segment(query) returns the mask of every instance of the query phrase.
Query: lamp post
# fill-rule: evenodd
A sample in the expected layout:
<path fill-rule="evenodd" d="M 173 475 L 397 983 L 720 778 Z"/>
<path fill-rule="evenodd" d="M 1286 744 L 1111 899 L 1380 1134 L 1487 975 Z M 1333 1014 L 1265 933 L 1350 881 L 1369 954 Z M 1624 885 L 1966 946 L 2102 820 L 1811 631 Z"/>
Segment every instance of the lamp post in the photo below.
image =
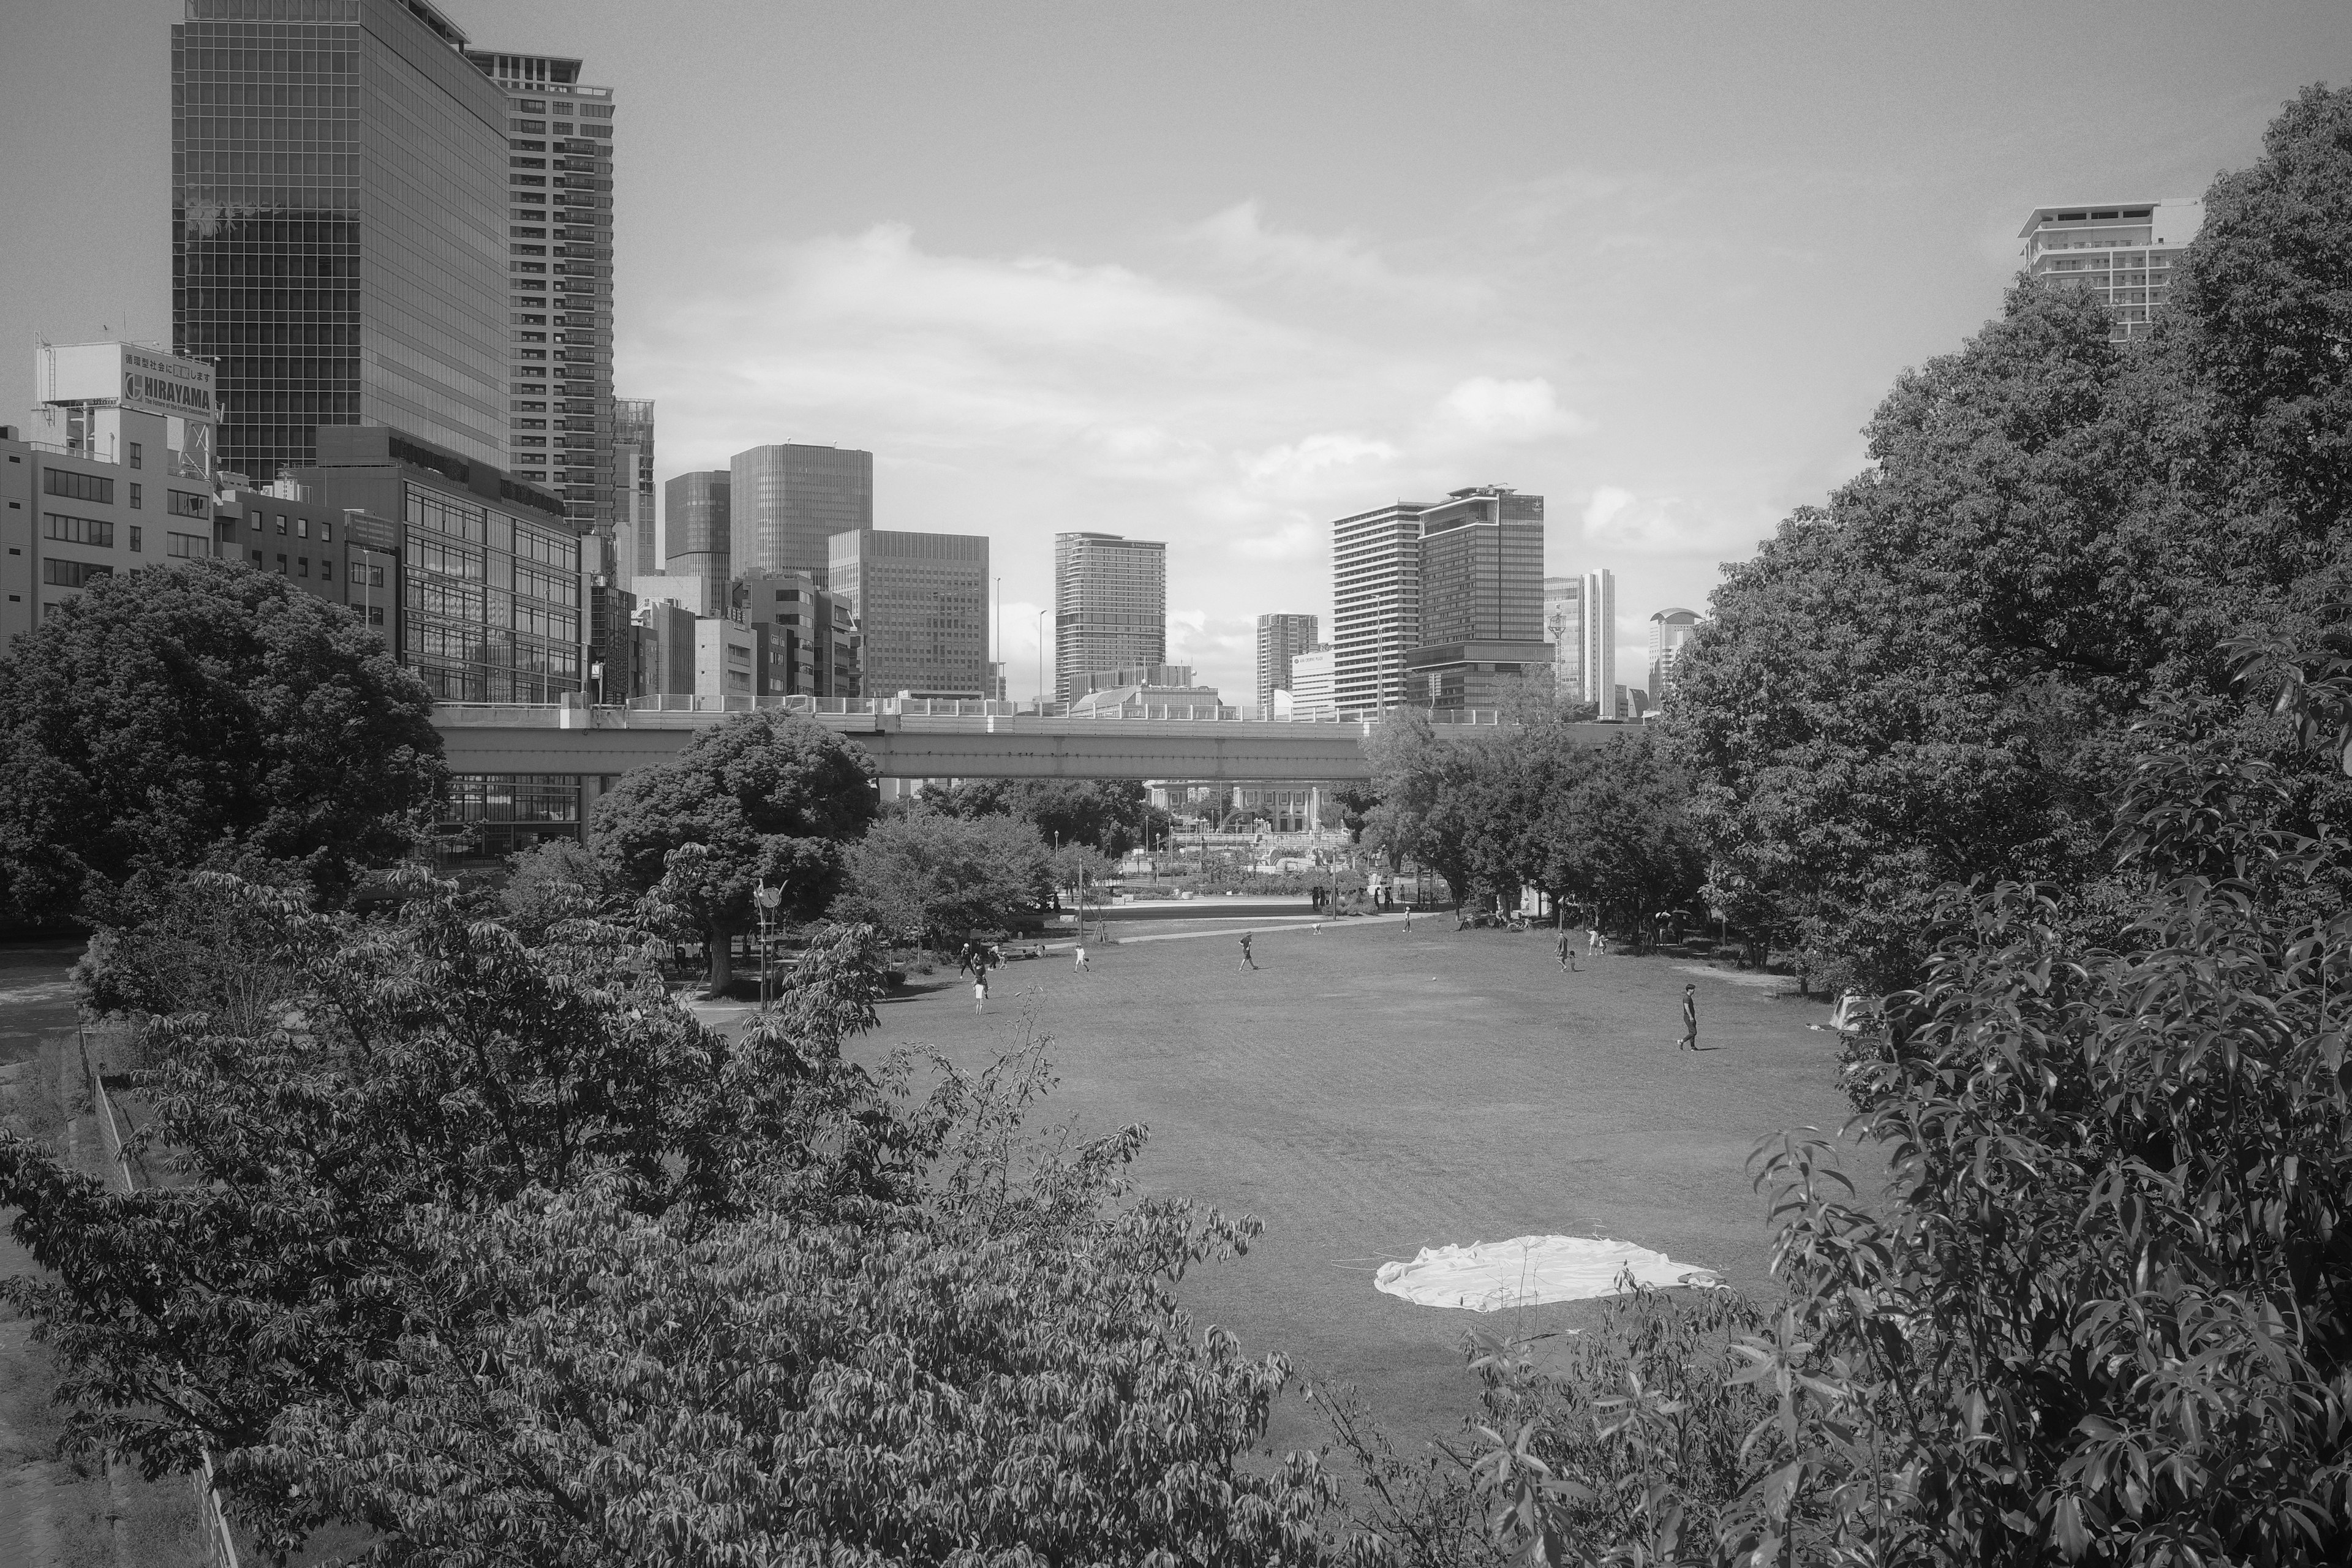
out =
<path fill-rule="evenodd" d="M 1041 718 L 1045 699 L 1045 689 L 1044 675 L 1044 655 L 1043 625 L 1045 616 L 1051 611 L 1051 605 L 1039 610 L 1036 615 L 1037 664 L 1037 689 Z"/>
<path fill-rule="evenodd" d="M 761 882 L 755 890 L 754 897 L 759 911 L 761 933 L 761 1010 L 764 1015 L 769 1009 L 771 998 L 770 987 L 771 923 L 781 903 L 782 890 L 781 887 L 772 888 Z"/>

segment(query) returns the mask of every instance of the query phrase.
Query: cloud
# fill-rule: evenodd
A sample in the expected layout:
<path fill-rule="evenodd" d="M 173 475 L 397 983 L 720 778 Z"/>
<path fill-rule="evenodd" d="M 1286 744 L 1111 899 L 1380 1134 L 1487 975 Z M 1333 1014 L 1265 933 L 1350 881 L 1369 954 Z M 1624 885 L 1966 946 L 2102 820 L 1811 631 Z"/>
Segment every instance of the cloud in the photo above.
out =
<path fill-rule="evenodd" d="M 1595 427 L 1591 420 L 1560 405 L 1552 384 L 1545 378 L 1505 379 L 1481 375 L 1459 382 L 1438 401 L 1427 430 L 1431 438 L 1450 447 L 1509 445 L 1588 434 Z"/>
<path fill-rule="evenodd" d="M 1771 522 L 1756 518 L 1727 519 L 1711 514 L 1693 503 L 1675 496 L 1642 496 L 1622 488 L 1604 485 L 1594 489 L 1581 513 L 1582 536 L 1587 545 L 1621 553 L 1649 554 L 1697 553 L 1751 544 L 1772 532 Z"/>
<path fill-rule="evenodd" d="M 1323 236 L 1272 227 L 1265 220 L 1260 202 L 1252 197 L 1178 232 L 1180 246 L 1202 258 L 1217 271 L 1246 281 L 1340 289 L 1452 313 L 1475 309 L 1489 300 L 1493 290 L 1481 279 L 1432 273 L 1410 273 L 1398 270 L 1357 235 Z"/>

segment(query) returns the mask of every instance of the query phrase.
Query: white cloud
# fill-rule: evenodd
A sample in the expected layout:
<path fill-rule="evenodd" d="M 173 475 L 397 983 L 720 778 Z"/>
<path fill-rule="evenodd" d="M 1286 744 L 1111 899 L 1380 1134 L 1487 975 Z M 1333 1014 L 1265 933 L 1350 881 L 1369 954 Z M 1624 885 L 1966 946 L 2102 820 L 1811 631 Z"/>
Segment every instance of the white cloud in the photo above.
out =
<path fill-rule="evenodd" d="M 1544 378 L 1504 379 L 1482 375 L 1460 381 L 1439 400 L 1430 422 L 1429 434 L 1433 439 L 1456 446 L 1508 445 L 1587 434 L 1594 427 L 1590 420 L 1560 405 L 1551 383 Z"/>
<path fill-rule="evenodd" d="M 1272 227 L 1265 220 L 1260 201 L 1252 197 L 1179 232 L 1180 242 L 1224 274 L 1255 282 L 1270 282 L 1383 297 L 1447 312 L 1474 309 L 1489 300 L 1492 290 L 1482 280 L 1454 276 L 1399 271 L 1358 235 L 1324 236 Z"/>
<path fill-rule="evenodd" d="M 1581 511 L 1582 538 L 1588 546 L 1615 553 L 1667 554 L 1703 552 L 1751 545 L 1772 531 L 1771 522 L 1756 518 L 1722 518 L 1676 496 L 1642 496 L 1623 488 L 1603 485 L 1594 490 Z"/>

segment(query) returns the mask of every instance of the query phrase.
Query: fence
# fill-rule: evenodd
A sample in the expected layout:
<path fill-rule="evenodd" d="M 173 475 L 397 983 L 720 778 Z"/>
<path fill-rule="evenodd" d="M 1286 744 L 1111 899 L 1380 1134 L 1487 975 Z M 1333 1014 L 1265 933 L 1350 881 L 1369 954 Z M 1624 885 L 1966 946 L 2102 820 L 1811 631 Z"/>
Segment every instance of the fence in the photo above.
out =
<path fill-rule="evenodd" d="M 77 1025 L 78 1044 L 88 1092 L 97 1114 L 107 1152 L 127 1194 L 140 1190 L 143 1170 L 134 1170 L 134 1157 L 123 1138 L 121 1124 L 102 1076 L 95 1070 L 89 1053 L 86 1026 Z M 240 1568 L 239 1558 L 217 1489 L 212 1458 L 208 1450 L 203 1453 L 201 1471 L 191 1478 L 196 1495 L 200 1531 L 205 1538 L 207 1560 L 217 1568 Z"/>

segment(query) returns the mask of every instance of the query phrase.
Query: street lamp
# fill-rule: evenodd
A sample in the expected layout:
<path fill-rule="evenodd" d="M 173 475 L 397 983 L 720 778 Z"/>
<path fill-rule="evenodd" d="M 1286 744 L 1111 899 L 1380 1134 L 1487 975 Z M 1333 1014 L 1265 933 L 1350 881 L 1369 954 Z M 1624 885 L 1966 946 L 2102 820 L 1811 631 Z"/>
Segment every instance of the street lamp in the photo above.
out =
<path fill-rule="evenodd" d="M 754 898 L 759 912 L 761 933 L 761 1009 L 763 1014 L 769 1009 L 771 998 L 770 988 L 771 923 L 781 903 L 782 893 L 782 887 L 771 888 L 763 882 L 755 889 Z"/>
<path fill-rule="evenodd" d="M 1044 676 L 1044 656 L 1043 626 L 1044 618 L 1051 611 L 1051 605 L 1039 610 L 1036 614 L 1037 687 L 1041 717 L 1045 698 L 1045 689 Z"/>

